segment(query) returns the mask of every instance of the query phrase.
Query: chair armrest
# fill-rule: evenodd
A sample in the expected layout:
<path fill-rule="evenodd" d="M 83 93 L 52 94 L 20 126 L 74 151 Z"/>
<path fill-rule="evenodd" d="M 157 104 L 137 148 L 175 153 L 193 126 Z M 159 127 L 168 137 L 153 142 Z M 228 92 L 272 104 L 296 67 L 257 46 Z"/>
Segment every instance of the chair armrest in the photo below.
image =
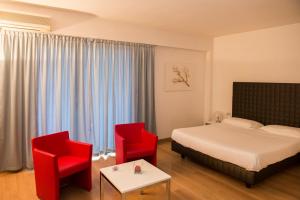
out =
<path fill-rule="evenodd" d="M 57 156 L 53 154 L 34 148 L 33 151 L 33 155 L 34 167 L 36 182 L 41 184 L 45 183 L 53 185 L 57 184 L 57 180 L 59 179 L 58 165 L 57 160 Z"/>
<path fill-rule="evenodd" d="M 125 138 L 124 138 L 120 135 L 117 133 L 115 135 L 115 143 L 116 159 L 117 163 L 120 163 L 126 161 L 126 153 L 127 149 L 126 146 L 126 142 Z"/>
<path fill-rule="evenodd" d="M 142 130 L 142 138 L 143 142 L 148 143 L 150 143 L 155 146 L 155 148 L 157 147 L 157 143 L 158 139 L 157 135 L 154 134 L 145 130 Z"/>
<path fill-rule="evenodd" d="M 126 151 L 126 147 L 125 138 L 118 134 L 115 134 L 115 139 L 116 145 L 115 143 L 116 147 L 116 148 L 121 149 L 124 151 Z"/>
<path fill-rule="evenodd" d="M 34 148 L 33 151 L 33 156 L 34 164 L 37 164 L 39 166 L 41 164 L 45 164 L 46 166 L 53 167 L 57 167 L 57 155 L 47 152 Z"/>
<path fill-rule="evenodd" d="M 66 143 L 68 151 L 68 154 L 74 155 L 82 157 L 88 157 L 91 161 L 92 153 L 92 149 L 93 145 L 91 144 L 80 142 L 69 140 L 67 140 Z"/>

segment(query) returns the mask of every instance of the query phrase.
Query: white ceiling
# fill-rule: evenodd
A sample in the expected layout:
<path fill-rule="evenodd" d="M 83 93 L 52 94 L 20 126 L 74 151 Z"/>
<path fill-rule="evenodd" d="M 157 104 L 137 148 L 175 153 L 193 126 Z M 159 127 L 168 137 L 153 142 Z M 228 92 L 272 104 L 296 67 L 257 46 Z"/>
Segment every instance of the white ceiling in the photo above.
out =
<path fill-rule="evenodd" d="M 205 35 L 217 36 L 254 30 L 270 27 L 296 23 L 300 22 L 300 0 L 15 0 L 15 1 L 37 5 L 47 6 L 55 8 L 68 9 L 92 14 L 104 19 L 112 20 L 150 27 L 158 29 L 194 35 L 206 34 Z"/>

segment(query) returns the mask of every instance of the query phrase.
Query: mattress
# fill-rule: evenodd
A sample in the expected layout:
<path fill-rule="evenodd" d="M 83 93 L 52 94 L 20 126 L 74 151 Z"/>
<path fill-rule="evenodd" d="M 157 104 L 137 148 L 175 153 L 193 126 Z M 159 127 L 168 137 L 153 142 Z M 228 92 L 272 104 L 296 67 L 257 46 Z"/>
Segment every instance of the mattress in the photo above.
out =
<path fill-rule="evenodd" d="M 172 133 L 172 139 L 182 145 L 223 161 L 229 162 L 244 168 L 249 171 L 259 171 L 271 164 L 275 163 L 297 154 L 300 150 L 300 138 L 290 137 L 272 134 L 259 129 L 250 129 L 238 127 L 227 124 L 218 123 L 213 125 L 175 129 Z"/>

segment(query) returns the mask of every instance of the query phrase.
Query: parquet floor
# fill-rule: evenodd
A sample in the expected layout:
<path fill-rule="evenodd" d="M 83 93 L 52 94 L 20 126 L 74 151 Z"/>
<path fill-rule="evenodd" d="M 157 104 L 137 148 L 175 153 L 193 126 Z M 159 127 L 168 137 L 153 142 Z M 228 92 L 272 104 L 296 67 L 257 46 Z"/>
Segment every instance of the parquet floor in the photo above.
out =
<path fill-rule="evenodd" d="M 241 199 L 250 200 L 300 200 L 300 161 L 299 164 L 271 177 L 250 189 L 246 188 L 243 183 L 195 163 L 187 159 L 181 159 L 178 154 L 170 150 L 170 142 L 164 142 L 158 145 L 158 167 L 172 176 L 171 189 L 171 194 L 172 200 L 226 200 L 237 200 Z M 35 192 L 35 184 L 33 171 L 29 170 L 25 170 L 17 173 L 0 173 L 0 200 L 33 200 L 37 199 Z M 99 193 L 99 168 L 115 164 L 114 157 L 107 160 L 101 160 L 93 162 L 93 188 L 91 192 L 87 192 L 74 186 L 68 186 L 61 189 L 61 200 L 95 200 L 100 198 Z M 144 190 L 143 196 L 137 191 L 128 195 L 126 199 L 131 200 L 159 200 L 165 198 L 165 185 L 157 185 L 159 186 L 150 187 Z M 119 194 L 108 184 L 104 184 L 105 200 L 120 199 Z"/>

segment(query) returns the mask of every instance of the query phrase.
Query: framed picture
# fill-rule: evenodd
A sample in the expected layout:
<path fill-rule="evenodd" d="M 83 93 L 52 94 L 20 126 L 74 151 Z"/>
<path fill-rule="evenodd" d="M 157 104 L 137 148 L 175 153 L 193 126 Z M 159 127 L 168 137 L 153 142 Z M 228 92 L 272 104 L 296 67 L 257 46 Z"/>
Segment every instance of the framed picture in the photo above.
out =
<path fill-rule="evenodd" d="M 165 91 L 187 91 L 192 90 L 193 86 L 193 79 L 194 69 L 191 64 L 186 63 L 176 64 L 168 63 L 166 64 L 165 65 Z"/>

